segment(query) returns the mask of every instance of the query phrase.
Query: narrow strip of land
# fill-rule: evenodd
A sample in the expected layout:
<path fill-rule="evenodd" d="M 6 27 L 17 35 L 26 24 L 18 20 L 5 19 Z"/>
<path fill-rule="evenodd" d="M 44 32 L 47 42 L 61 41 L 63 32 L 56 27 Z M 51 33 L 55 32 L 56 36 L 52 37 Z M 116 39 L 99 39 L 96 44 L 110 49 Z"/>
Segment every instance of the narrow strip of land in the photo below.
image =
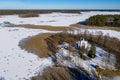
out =
<path fill-rule="evenodd" d="M 91 29 L 97 29 L 110 30 L 120 31 L 120 27 L 114 27 L 102 26 L 104 27 L 96 26 L 91 26 L 79 24 L 74 24 L 70 25 L 72 28 L 77 27 L 78 28 Z"/>
<path fill-rule="evenodd" d="M 66 30 L 71 28 L 72 27 L 60 26 L 51 26 L 39 25 L 14 25 L 14 26 L 27 28 L 39 29 L 43 29 L 53 31 L 61 31 Z"/>
<path fill-rule="evenodd" d="M 69 26 L 55 26 L 41 25 L 31 25 L 25 24 L 27 25 L 15 25 L 11 27 L 17 27 L 15 26 L 20 27 L 28 28 L 37 29 L 43 29 L 51 31 L 63 31 L 69 29 L 79 28 L 88 29 L 97 29 L 110 30 L 120 31 L 120 27 L 114 27 L 102 26 L 104 27 L 96 26 L 91 26 L 79 24 L 73 24 Z"/>

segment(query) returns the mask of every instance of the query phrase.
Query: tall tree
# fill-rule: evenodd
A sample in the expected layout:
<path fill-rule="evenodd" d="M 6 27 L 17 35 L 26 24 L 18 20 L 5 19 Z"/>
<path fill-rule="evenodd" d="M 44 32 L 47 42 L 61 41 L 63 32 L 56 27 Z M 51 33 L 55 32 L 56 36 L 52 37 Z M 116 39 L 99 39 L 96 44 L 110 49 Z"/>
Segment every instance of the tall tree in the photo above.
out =
<path fill-rule="evenodd" d="M 96 54 L 95 56 L 96 50 L 96 44 L 93 42 L 89 51 L 89 52 L 88 56 L 92 58 L 95 58 Z"/>

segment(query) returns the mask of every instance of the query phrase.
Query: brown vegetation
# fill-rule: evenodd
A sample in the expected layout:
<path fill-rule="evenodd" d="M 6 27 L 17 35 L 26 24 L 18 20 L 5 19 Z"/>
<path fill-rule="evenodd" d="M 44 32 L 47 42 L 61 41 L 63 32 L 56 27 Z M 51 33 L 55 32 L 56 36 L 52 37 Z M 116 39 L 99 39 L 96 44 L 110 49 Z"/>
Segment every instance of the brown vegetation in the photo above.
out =
<path fill-rule="evenodd" d="M 96 34 L 99 34 L 95 36 L 90 33 L 87 31 L 85 31 L 84 34 L 81 33 L 77 35 L 65 33 L 58 33 L 53 35 L 49 34 L 42 34 L 41 36 L 41 34 L 31 38 L 30 39 L 26 41 L 25 46 L 21 46 L 24 48 L 28 50 L 29 51 L 31 51 L 37 53 L 40 57 L 44 57 L 55 54 L 57 52 L 58 48 L 57 46 L 62 43 L 64 42 L 68 42 L 71 46 L 75 46 L 76 41 L 81 37 L 82 37 L 89 41 L 89 42 L 93 42 L 100 46 L 110 53 L 114 54 L 116 56 L 117 60 L 117 67 L 120 68 L 120 64 L 119 62 L 120 60 L 119 55 L 120 57 L 119 51 L 120 53 L 120 40 L 116 38 L 110 37 L 108 36 L 110 35 L 105 35 L 104 37 L 102 32 L 96 32 Z"/>
<path fill-rule="evenodd" d="M 52 35 L 44 40 L 47 42 L 49 50 L 53 52 L 54 54 L 58 49 L 57 45 L 58 47 L 58 45 L 64 43 L 62 42 L 67 42 L 71 44 L 73 46 L 74 46 L 78 38 L 77 36 L 70 34 L 60 33 L 56 33 L 58 34 Z"/>
<path fill-rule="evenodd" d="M 58 26 L 53 26 L 41 25 L 15 25 L 11 27 L 17 27 L 15 26 L 27 28 L 39 29 L 43 29 L 53 31 L 61 31 L 66 30 L 72 28 L 70 27 Z"/>
<path fill-rule="evenodd" d="M 46 38 L 50 36 L 52 34 L 49 33 L 45 33 L 47 34 L 41 34 L 27 39 L 23 39 L 19 44 L 20 47 L 30 52 L 32 52 L 36 54 L 40 57 L 48 57 L 53 54 L 52 52 L 48 50 L 48 46 L 44 40 Z M 22 43 L 23 43 L 23 44 L 22 45 Z"/>
<path fill-rule="evenodd" d="M 35 13 L 29 13 L 25 14 L 21 14 L 18 16 L 22 18 L 35 17 L 39 17 L 39 14 Z"/>
<path fill-rule="evenodd" d="M 86 34 L 90 32 L 85 31 L 84 34 L 81 34 L 81 33 L 77 35 L 71 34 L 65 33 L 67 32 L 62 33 L 52 34 L 41 34 L 33 37 L 25 41 L 26 44 L 21 46 L 20 44 L 20 46 L 28 51 L 33 52 L 40 56 L 41 57 L 47 57 L 55 54 L 58 49 L 57 48 L 58 44 L 60 44 L 64 42 L 68 42 L 69 43 L 73 46 L 74 46 L 76 41 L 81 37 L 82 37 L 90 41 L 90 42 L 94 42 L 99 45 L 103 48 L 109 52 L 114 54 L 117 58 L 118 65 L 117 65 L 119 69 L 120 67 L 120 63 L 119 65 L 120 57 L 119 59 L 120 53 L 119 55 L 120 49 L 120 41 L 118 39 L 109 37 L 109 35 L 103 36 L 102 32 L 97 32 L 98 36 L 95 36 L 91 34 Z M 65 79 L 69 80 L 73 79 L 75 76 L 74 77 L 72 76 L 76 74 L 73 71 L 72 75 L 68 68 L 58 67 L 53 67 L 55 68 L 50 68 L 45 70 L 42 76 L 33 77 L 32 80 L 52 80 L 50 79 L 59 80 L 67 80 Z M 100 69 L 100 73 L 103 75 L 105 75 L 111 72 L 112 73 L 115 75 L 118 75 L 120 73 L 119 71 L 101 70 Z M 77 78 L 76 80 L 78 80 Z"/>
<path fill-rule="evenodd" d="M 41 77 L 40 75 L 32 78 L 32 80 L 92 80 L 90 79 L 92 78 L 90 78 L 88 73 L 84 71 L 83 72 L 81 68 L 80 70 L 66 67 L 53 67 L 51 68 L 45 69 L 43 74 Z M 100 80 L 98 78 L 96 79 L 92 79 L 93 80 Z"/>
<path fill-rule="evenodd" d="M 96 67 L 96 72 L 97 70 L 98 74 L 104 76 L 102 75 L 106 75 L 119 76 L 120 75 L 120 71 L 118 70 L 105 70 L 98 67 L 97 69 Z"/>
<path fill-rule="evenodd" d="M 77 35 L 65 33 L 59 33 L 51 36 L 46 39 L 45 39 L 48 45 L 49 50 L 53 52 L 54 54 L 57 50 L 57 46 L 55 45 L 61 44 L 63 42 L 67 42 L 71 44 L 73 46 L 75 46 L 75 42 L 81 37 L 85 38 L 86 39 L 90 42 L 93 42 L 100 46 L 107 51 L 109 52 L 107 53 L 111 53 L 115 55 L 117 59 L 117 67 L 120 68 L 120 63 L 119 62 L 120 60 L 119 55 L 120 57 L 119 51 L 120 53 L 120 45 L 119 47 L 120 43 L 120 40 L 116 38 L 110 37 L 108 36 L 110 35 L 105 35 L 104 37 L 102 32 L 98 32 L 95 34 L 99 34 L 95 36 L 86 31 L 85 31 L 83 35 L 82 33 Z"/>
<path fill-rule="evenodd" d="M 95 26 L 86 25 L 78 24 L 71 24 L 73 25 L 69 25 L 74 28 L 74 27 L 86 29 L 98 29 L 109 30 L 113 30 L 120 31 L 120 28 L 118 27 L 113 27 L 103 26 L 105 27 Z"/>
<path fill-rule="evenodd" d="M 45 30 L 50 30 L 50 31 L 63 31 L 68 29 L 74 29 L 74 28 L 83 28 L 83 29 L 103 29 L 103 30 L 115 30 L 115 31 L 120 31 L 120 28 L 117 27 L 107 27 L 107 26 L 104 26 L 104 27 L 98 27 L 98 26 L 88 26 L 89 25 L 73 24 L 69 26 L 49 26 L 49 25 L 27 25 L 27 24 L 26 25 L 12 25 L 11 27 L 16 27 L 17 26 L 17 27 L 24 27 L 24 28 L 33 28 L 33 29 L 45 29 Z M 10 26 L 9 27 L 10 27 Z"/>
<path fill-rule="evenodd" d="M 57 67 L 53 67 L 51 68 L 45 69 L 43 75 L 41 76 L 33 77 L 32 80 L 71 80 L 72 78 L 72 77 L 68 71 L 68 69 L 67 68 Z"/>

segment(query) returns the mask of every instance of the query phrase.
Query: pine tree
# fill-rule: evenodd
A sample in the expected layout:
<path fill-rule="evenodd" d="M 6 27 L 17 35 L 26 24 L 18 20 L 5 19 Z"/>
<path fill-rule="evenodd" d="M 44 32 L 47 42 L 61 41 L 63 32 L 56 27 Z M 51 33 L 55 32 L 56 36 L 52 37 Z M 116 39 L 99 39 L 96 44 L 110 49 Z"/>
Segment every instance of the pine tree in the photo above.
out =
<path fill-rule="evenodd" d="M 96 54 L 95 56 L 96 48 L 96 44 L 94 43 L 92 43 L 91 48 L 89 51 L 89 52 L 88 56 L 92 58 L 95 58 Z"/>

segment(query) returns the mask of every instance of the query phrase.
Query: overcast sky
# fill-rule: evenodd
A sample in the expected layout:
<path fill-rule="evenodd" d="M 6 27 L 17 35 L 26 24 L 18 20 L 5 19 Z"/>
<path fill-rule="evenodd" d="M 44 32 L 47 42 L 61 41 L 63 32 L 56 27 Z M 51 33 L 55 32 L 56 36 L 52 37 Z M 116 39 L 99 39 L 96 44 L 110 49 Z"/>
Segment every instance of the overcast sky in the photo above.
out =
<path fill-rule="evenodd" d="M 120 0 L 0 0 L 0 9 L 120 9 Z"/>

